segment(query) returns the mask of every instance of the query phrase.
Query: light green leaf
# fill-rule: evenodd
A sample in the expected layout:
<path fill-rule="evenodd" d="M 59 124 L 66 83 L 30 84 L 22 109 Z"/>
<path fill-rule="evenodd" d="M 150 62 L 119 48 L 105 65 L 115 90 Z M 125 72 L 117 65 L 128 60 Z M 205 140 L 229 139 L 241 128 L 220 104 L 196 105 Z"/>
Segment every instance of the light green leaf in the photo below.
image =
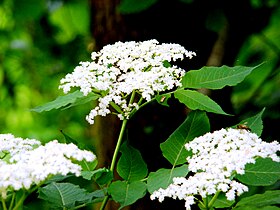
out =
<path fill-rule="evenodd" d="M 243 175 L 236 175 L 236 178 L 241 182 L 247 185 L 258 186 L 268 186 L 273 184 L 278 180 L 280 179 L 280 162 L 275 162 L 271 160 L 273 159 L 267 158 L 258 158 L 255 164 L 247 164 L 245 168 L 245 174 Z"/>
<path fill-rule="evenodd" d="M 253 67 L 248 67 L 240 66 L 230 67 L 223 65 L 225 66 L 217 67 L 206 67 L 208 66 L 203 67 L 199 70 L 192 70 L 187 72 L 184 76 L 182 80 L 183 87 L 186 88 L 194 88 L 198 89 L 202 88 L 213 89 L 221 89 L 226 86 L 233 86 L 243 81 L 245 77 L 251 73 L 254 69 L 258 67 L 259 66 Z"/>
<path fill-rule="evenodd" d="M 173 181 L 173 178 L 176 177 L 185 177 L 188 173 L 189 172 L 188 167 L 187 165 L 182 165 L 182 166 L 170 169 L 159 169 L 159 170 L 155 172 L 151 172 L 148 177 L 147 184 L 148 190 L 151 194 L 152 193 L 160 188 L 166 189 Z"/>
<path fill-rule="evenodd" d="M 189 90 L 178 89 L 174 94 L 175 98 L 177 98 L 180 102 L 185 104 L 189 109 L 194 110 L 203 110 L 208 112 L 212 112 L 217 114 L 221 114 L 228 115 L 228 114 L 224 112 L 220 106 L 214 101 L 207 96 L 197 91 Z"/>
<path fill-rule="evenodd" d="M 169 107 L 168 100 L 171 96 L 171 93 L 169 93 L 165 94 L 157 95 L 156 98 L 157 102 L 162 105 L 165 106 Z"/>
<path fill-rule="evenodd" d="M 191 154 L 191 152 L 186 150 L 185 148 L 185 144 L 190 141 L 196 137 L 204 134 L 207 132 L 209 132 L 210 128 L 209 120 L 205 112 L 196 110 L 197 111 L 191 111 L 188 115 L 186 119 L 169 137 L 166 141 L 160 144 L 160 147 L 162 151 L 163 155 L 173 166 L 173 167 L 186 162 L 186 157 Z"/>
<path fill-rule="evenodd" d="M 252 132 L 257 134 L 258 136 L 262 136 L 261 135 L 263 128 L 262 116 L 265 110 L 265 108 L 263 108 L 261 112 L 260 112 L 254 116 L 241 121 L 240 123 L 234 126 L 233 127 L 233 128 L 237 128 L 238 125 L 246 125 Z"/>
<path fill-rule="evenodd" d="M 48 202 L 52 207 L 60 208 L 64 207 L 67 208 L 71 208 L 75 207 L 76 202 L 83 202 L 87 199 L 87 202 L 92 202 L 93 197 L 103 197 L 103 195 L 100 195 L 100 192 L 96 193 L 89 193 L 84 189 L 81 188 L 77 185 L 76 185 L 69 183 L 60 183 L 52 182 L 52 183 L 45 186 L 46 187 L 39 188 L 39 198 L 44 200 Z"/>
<path fill-rule="evenodd" d="M 121 209 L 126 206 L 130 205 L 137 201 L 139 199 L 145 196 L 146 192 L 146 184 L 140 181 L 137 181 L 129 183 L 125 181 L 114 181 L 110 186 L 108 190 L 108 193 L 112 196 L 113 200 L 117 202 L 121 205 L 119 209 Z"/>
<path fill-rule="evenodd" d="M 241 210 L 243 206 L 244 207 L 249 206 L 254 207 L 251 209 L 258 209 L 262 207 L 266 207 L 267 206 L 280 204 L 280 190 L 275 190 L 271 191 L 266 191 L 265 193 L 261 194 L 256 194 L 249 197 L 246 197 L 240 200 L 235 206 L 240 208 L 235 208 Z"/>
<path fill-rule="evenodd" d="M 58 109 L 65 108 L 63 109 L 69 108 L 76 105 L 80 105 L 80 104 L 95 100 L 99 98 L 99 95 L 93 93 L 89 93 L 87 96 L 84 96 L 82 92 L 78 91 L 75 91 L 75 92 L 65 95 L 57 97 L 56 99 L 43 105 L 31 109 L 31 111 L 37 112 L 41 113 L 39 112 L 49 111 L 54 109 Z"/>
<path fill-rule="evenodd" d="M 140 152 L 136 149 L 129 145 L 128 145 L 126 141 L 122 146 L 120 151 L 122 154 L 119 161 L 118 162 L 117 167 L 117 171 L 120 176 L 125 180 L 130 181 L 136 181 L 145 178 L 148 173 L 148 171 L 147 166 L 142 157 Z"/>

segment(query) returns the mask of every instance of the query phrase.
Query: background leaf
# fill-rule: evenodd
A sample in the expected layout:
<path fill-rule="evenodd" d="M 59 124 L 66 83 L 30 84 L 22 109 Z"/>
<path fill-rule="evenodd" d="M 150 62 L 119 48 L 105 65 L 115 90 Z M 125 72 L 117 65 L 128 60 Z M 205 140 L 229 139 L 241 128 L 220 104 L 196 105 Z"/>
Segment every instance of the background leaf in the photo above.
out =
<path fill-rule="evenodd" d="M 275 162 L 270 158 L 258 158 L 255 164 L 247 164 L 245 168 L 245 174 L 243 175 L 236 175 L 236 178 L 241 182 L 248 185 L 259 186 L 268 186 L 273 184 L 278 180 L 280 179 L 280 162 Z"/>
<path fill-rule="evenodd" d="M 217 114 L 221 114 L 228 115 L 228 114 L 224 112 L 220 106 L 214 101 L 207 96 L 197 91 L 189 90 L 178 89 L 174 94 L 175 98 L 176 98 L 182 103 L 186 105 L 189 109 L 194 110 L 203 110 L 208 112 L 212 112 Z"/>
<path fill-rule="evenodd" d="M 172 182 L 174 177 L 185 177 L 188 173 L 189 172 L 188 167 L 187 165 L 183 165 L 179 167 L 174 167 L 171 169 L 159 169 L 159 170 L 155 172 L 151 172 L 148 177 L 147 184 L 148 190 L 151 194 L 152 193 L 160 188 L 166 189 Z"/>
<path fill-rule="evenodd" d="M 216 89 L 220 89 L 226 86 L 233 86 L 239 83 L 244 80 L 245 77 L 251 73 L 254 69 L 258 67 L 259 66 L 253 67 L 249 67 L 241 66 L 229 67 L 224 65 L 220 67 L 206 67 L 208 66 L 203 67 L 199 70 L 192 70 L 187 72 L 184 76 L 182 80 L 183 87 L 186 88 L 193 88 L 200 89 L 198 88 Z"/>
<path fill-rule="evenodd" d="M 148 171 L 147 166 L 142 157 L 140 152 L 136 149 L 131 146 L 126 142 L 124 142 L 121 147 L 120 151 L 122 154 L 118 162 L 117 167 L 117 171 L 120 176 L 125 180 L 130 181 L 136 181 L 145 178 L 148 173 Z"/>
<path fill-rule="evenodd" d="M 84 96 L 82 92 L 78 91 L 75 91 L 75 92 L 65 95 L 57 97 L 56 99 L 43 105 L 31 109 L 31 111 L 39 112 L 50 111 L 50 110 L 64 108 L 64 109 L 69 108 L 75 105 L 79 105 L 83 103 L 87 103 L 87 102 L 95 100 L 99 98 L 99 95 L 92 93 L 90 93 L 86 96 Z"/>
<path fill-rule="evenodd" d="M 160 144 L 160 147 L 162 151 L 163 155 L 173 166 L 173 167 L 186 162 L 186 158 L 191 152 L 186 150 L 185 148 L 185 144 L 190 141 L 194 138 L 201 135 L 205 134 L 205 133 L 210 131 L 210 127 L 209 120 L 205 112 L 196 110 L 198 111 L 191 111 L 188 115 L 186 119 L 169 137 L 166 141 Z"/>
<path fill-rule="evenodd" d="M 109 194 L 112 196 L 113 200 L 121 204 L 120 209 L 124 207 L 132 204 L 139 199 L 145 196 L 146 192 L 146 184 L 140 181 L 137 181 L 129 183 L 125 181 L 114 181 L 110 186 L 108 190 Z"/>
<path fill-rule="evenodd" d="M 128 14 L 133 13 L 140 12 L 150 7 L 158 1 L 158 0 L 125 0 L 121 0 L 119 7 L 118 5 L 118 10 L 123 14 Z"/>
<path fill-rule="evenodd" d="M 265 193 L 261 194 L 256 194 L 249 197 L 246 197 L 240 200 L 236 205 L 237 208 L 234 208 L 240 210 L 244 208 L 242 207 L 250 206 L 252 210 L 253 209 L 265 209 L 264 207 L 272 205 L 280 204 L 280 190 L 275 190 L 273 191 L 266 191 Z"/>

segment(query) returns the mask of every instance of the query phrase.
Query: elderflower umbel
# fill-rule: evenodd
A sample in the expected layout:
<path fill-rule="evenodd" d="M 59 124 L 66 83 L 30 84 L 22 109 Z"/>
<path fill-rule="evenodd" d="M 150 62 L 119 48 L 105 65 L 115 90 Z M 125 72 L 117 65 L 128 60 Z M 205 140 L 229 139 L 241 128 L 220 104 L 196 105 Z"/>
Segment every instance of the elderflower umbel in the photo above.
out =
<path fill-rule="evenodd" d="M 184 199 L 186 209 L 191 209 L 191 205 L 195 203 L 195 199 L 194 195 L 199 195 L 204 198 L 208 195 L 213 195 L 218 191 L 224 192 L 228 200 L 233 200 L 244 192 L 248 191 L 248 187 L 232 179 L 233 174 L 245 174 L 245 167 L 247 163 L 255 163 L 255 159 L 259 157 L 264 158 L 271 158 L 273 161 L 280 162 L 280 158 L 275 153 L 280 150 L 280 144 L 276 141 L 269 143 L 263 141 L 255 134 L 243 129 L 222 129 L 196 138 L 185 145 L 186 149 L 192 151 L 192 156 L 186 158 L 189 164 L 188 169 L 196 174 L 187 178 L 183 177 L 174 178 L 173 183 L 168 186 L 167 189 L 160 189 L 154 192 L 151 196 L 151 200 L 158 198 L 161 203 L 165 197 L 170 197 L 174 199 Z"/>
<path fill-rule="evenodd" d="M 16 191 L 20 189 L 30 189 L 31 185 L 36 185 L 48 179 L 50 176 L 59 174 L 63 175 L 67 175 L 68 173 L 72 173 L 78 177 L 81 173 L 81 166 L 72 162 L 72 160 L 80 161 L 84 160 L 88 162 L 94 161 L 96 157 L 92 152 L 84 150 L 80 150 L 75 144 L 65 144 L 59 143 L 56 139 L 42 146 L 38 140 L 17 138 L 10 134 L 0 134 L 0 196 L 5 200 L 9 191 Z"/>
<path fill-rule="evenodd" d="M 119 107 L 117 115 L 120 119 L 128 119 L 131 111 L 140 104 L 134 103 L 128 104 L 128 98 L 134 90 L 146 101 L 150 101 L 155 94 L 162 91 L 170 90 L 175 87 L 182 86 L 180 81 L 185 72 L 184 70 L 169 63 L 178 59 L 182 60 L 186 57 L 191 58 L 196 54 L 187 50 L 179 44 L 168 44 L 166 43 L 160 44 L 155 39 L 141 42 L 130 41 L 128 42 L 117 42 L 114 44 L 106 46 L 98 52 L 93 52 L 91 56 L 92 62 L 80 62 L 80 65 L 76 67 L 72 73 L 68 74 L 60 81 L 61 85 L 59 86 L 66 94 L 70 91 L 72 87 L 78 87 L 85 96 L 92 92 L 97 93 L 101 95 L 98 101 L 98 105 L 87 115 L 86 119 L 90 124 L 94 124 L 94 117 L 98 115 L 105 116 L 112 112 L 109 108 L 112 103 Z"/>

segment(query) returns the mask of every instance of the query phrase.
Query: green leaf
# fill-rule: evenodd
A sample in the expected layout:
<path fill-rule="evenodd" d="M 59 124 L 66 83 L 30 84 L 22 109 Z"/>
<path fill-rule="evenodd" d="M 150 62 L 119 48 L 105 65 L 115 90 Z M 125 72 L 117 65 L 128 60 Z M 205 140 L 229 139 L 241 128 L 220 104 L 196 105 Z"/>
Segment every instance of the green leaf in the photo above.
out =
<path fill-rule="evenodd" d="M 81 188 L 77 185 L 76 185 L 69 183 L 60 183 L 52 182 L 51 184 L 44 186 L 46 187 L 39 188 L 39 198 L 44 200 L 48 202 L 53 207 L 58 207 L 62 208 L 63 207 L 67 208 L 71 208 L 75 207 L 75 203 L 84 201 L 86 200 L 84 199 L 91 200 L 94 195 L 95 197 L 95 193 L 91 194 L 91 193 L 86 192 L 86 190 Z"/>
<path fill-rule="evenodd" d="M 258 186 L 268 186 L 273 184 L 278 180 L 280 179 L 280 162 L 275 162 L 270 158 L 258 158 L 255 164 L 247 164 L 245 167 L 245 174 L 241 175 L 236 175 L 236 178 L 241 182 L 247 185 Z"/>
<path fill-rule="evenodd" d="M 169 107 L 168 100 L 171 96 L 171 93 L 169 93 L 165 94 L 157 95 L 156 98 L 157 102 L 162 105 L 165 106 Z"/>
<path fill-rule="evenodd" d="M 213 205 L 213 207 L 218 208 L 227 208 L 233 205 L 236 202 L 233 200 L 231 201 L 227 200 L 227 198 L 224 193 L 220 193 L 218 197 L 215 201 Z"/>
<path fill-rule="evenodd" d="M 186 119 L 169 137 L 166 141 L 160 144 L 160 147 L 162 151 L 164 157 L 174 166 L 185 163 L 186 162 L 186 158 L 191 152 L 186 150 L 185 148 L 185 144 L 192 140 L 196 137 L 204 134 L 207 132 L 209 132 L 210 128 L 209 120 L 205 112 L 196 110 L 197 111 L 191 111 L 188 115 Z"/>
<path fill-rule="evenodd" d="M 109 169 L 105 168 L 100 168 L 92 172 L 92 176 L 94 176 L 94 179 L 97 184 L 102 185 L 106 184 L 113 180 L 113 174 Z"/>
<path fill-rule="evenodd" d="M 237 126 L 241 124 L 241 125 L 245 125 L 249 127 L 252 132 L 257 134 L 258 136 L 262 136 L 261 135 L 263 128 L 262 116 L 265 110 L 265 108 L 263 108 L 261 112 L 260 112 L 254 116 L 241 121 L 240 123 L 234 126 L 233 127 L 233 128 L 237 128 Z"/>
<path fill-rule="evenodd" d="M 166 189 L 173 181 L 173 178 L 176 177 L 185 177 L 188 173 L 189 172 L 188 167 L 187 165 L 181 165 L 183 166 L 173 168 L 171 169 L 166 169 L 162 168 L 155 172 L 151 172 L 148 177 L 147 184 L 148 190 L 151 194 L 152 193 L 160 188 Z"/>
<path fill-rule="evenodd" d="M 121 0 L 120 5 L 118 7 L 119 12 L 123 14 L 127 14 L 140 12 L 146 9 L 147 9 L 157 2 L 158 0 L 125 0 Z"/>
<path fill-rule="evenodd" d="M 176 98 L 182 103 L 186 105 L 189 109 L 194 110 L 203 110 L 208 112 L 212 112 L 217 114 L 221 114 L 228 115 L 228 114 L 224 112 L 220 106 L 214 101 L 207 96 L 197 91 L 189 90 L 178 89 L 174 94 L 175 98 Z"/>
<path fill-rule="evenodd" d="M 139 199 L 145 196 L 146 192 L 146 184 L 140 181 L 137 181 L 129 183 L 125 181 L 116 181 L 112 183 L 108 189 L 108 193 L 112 196 L 113 200 L 117 202 L 121 205 L 119 209 L 132 204 L 138 200 Z"/>
<path fill-rule="evenodd" d="M 199 70 L 192 70 L 187 72 L 182 79 L 182 83 L 184 88 L 194 88 L 198 89 L 202 88 L 213 89 L 221 89 L 226 86 L 233 86 L 243 81 L 247 75 L 249 75 L 254 69 L 258 67 L 259 66 L 253 67 L 248 67 L 240 66 L 230 67 L 223 65 L 225 66 L 217 67 L 206 67 L 208 66 L 203 67 Z"/>
<path fill-rule="evenodd" d="M 276 206 L 269 206 L 257 207 L 253 205 L 249 205 L 245 206 L 242 206 L 234 208 L 234 210 L 280 210 L 280 208 Z"/>
<path fill-rule="evenodd" d="M 90 93 L 86 96 L 84 96 L 82 92 L 79 91 L 75 91 L 75 92 L 65 95 L 57 97 L 56 99 L 43 105 L 31 109 L 31 111 L 39 112 L 49 111 L 55 109 L 59 109 L 63 108 L 66 109 L 71 107 L 75 105 L 79 105 L 83 103 L 87 103 L 87 102 L 95 100 L 99 98 L 99 95 L 92 93 Z"/>
<path fill-rule="evenodd" d="M 271 191 L 266 191 L 265 193 L 261 194 L 256 194 L 252 196 L 241 199 L 236 205 L 237 209 L 241 210 L 244 207 L 249 206 L 254 207 L 250 209 L 258 209 L 262 207 L 266 207 L 267 206 L 280 204 L 280 190 L 275 190 Z"/>
<path fill-rule="evenodd" d="M 147 166 L 142 157 L 140 152 L 138 150 L 127 144 L 127 142 L 124 142 L 122 146 L 120 151 L 122 154 L 118 162 L 117 167 L 117 171 L 120 176 L 125 180 L 130 181 L 136 181 L 145 178 L 148 173 L 148 171 Z"/>

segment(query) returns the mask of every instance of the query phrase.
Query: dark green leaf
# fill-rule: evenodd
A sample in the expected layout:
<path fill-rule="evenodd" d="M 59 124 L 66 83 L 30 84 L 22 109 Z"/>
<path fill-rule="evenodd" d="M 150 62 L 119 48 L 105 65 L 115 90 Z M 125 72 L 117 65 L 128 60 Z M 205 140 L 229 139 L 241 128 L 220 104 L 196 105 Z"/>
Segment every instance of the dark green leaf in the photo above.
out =
<path fill-rule="evenodd" d="M 120 176 L 125 180 L 130 181 L 136 181 L 145 178 L 148 173 L 148 171 L 147 166 L 142 157 L 140 152 L 138 150 L 127 144 L 127 142 L 124 142 L 122 146 L 120 151 L 122 154 L 118 162 L 117 167 L 117 171 Z"/>
<path fill-rule="evenodd" d="M 147 9 L 157 2 L 158 0 L 125 0 L 121 0 L 120 4 L 118 8 L 119 11 L 123 14 L 127 14 L 140 12 L 146 9 Z"/>
<path fill-rule="evenodd" d="M 182 80 L 183 87 L 186 88 L 194 88 L 198 89 L 202 88 L 213 89 L 221 89 L 226 86 L 233 86 L 239 83 L 244 80 L 245 77 L 251 73 L 254 69 L 258 67 L 259 66 L 253 67 L 248 67 L 240 66 L 230 67 L 226 66 L 216 67 L 210 67 L 204 66 L 206 67 L 203 67 L 199 70 L 192 70 L 187 72 L 184 76 Z"/>
<path fill-rule="evenodd" d="M 173 181 L 173 178 L 176 177 L 185 177 L 188 173 L 189 172 L 188 167 L 187 165 L 182 165 L 182 166 L 170 169 L 159 169 L 159 170 L 155 172 L 151 172 L 148 177 L 147 185 L 148 189 L 149 192 L 152 193 L 160 188 L 166 189 Z"/>
<path fill-rule="evenodd" d="M 241 210 L 242 209 L 241 207 L 251 206 L 255 208 L 251 208 L 254 209 L 267 206 L 280 204 L 280 190 L 276 190 L 272 191 L 266 191 L 265 193 L 261 194 L 256 194 L 252 196 L 241 199 L 236 205 L 236 207 L 240 207 L 237 209 Z"/>
<path fill-rule="evenodd" d="M 189 109 L 194 110 L 203 110 L 208 112 L 212 112 L 217 114 L 221 114 L 228 115 L 228 114 L 224 112 L 220 106 L 214 101 L 207 96 L 197 91 L 189 90 L 178 89 L 174 94 L 175 98 L 176 98 L 182 103 L 186 105 Z"/>
<path fill-rule="evenodd" d="M 160 144 L 160 147 L 162 151 L 164 157 L 174 166 L 185 163 L 186 161 L 186 157 L 192 153 L 188 151 L 185 148 L 185 144 L 190 141 L 194 138 L 201 135 L 206 134 L 204 133 L 209 132 L 210 128 L 209 120 L 205 112 L 196 110 L 198 111 L 191 111 L 188 115 L 186 119 L 169 137 L 166 141 Z"/>
<path fill-rule="evenodd" d="M 245 174 L 243 175 L 236 175 L 236 178 L 241 182 L 247 185 L 258 186 L 268 186 L 273 184 L 278 180 L 280 179 L 280 162 L 275 162 L 271 160 L 273 159 L 267 158 L 258 158 L 255 164 L 247 164 L 245 168 Z"/>
<path fill-rule="evenodd" d="M 121 205 L 119 209 L 132 204 L 138 200 L 139 199 L 145 196 L 146 192 L 146 184 L 140 181 L 137 181 L 129 183 L 125 181 L 114 181 L 110 186 L 108 190 L 108 193 L 112 196 L 113 200 L 117 202 Z"/>
<path fill-rule="evenodd" d="M 63 108 L 65 109 L 75 105 L 80 105 L 82 101 L 84 103 L 95 100 L 99 98 L 99 95 L 92 93 L 91 93 L 86 96 L 84 96 L 82 92 L 78 91 L 75 91 L 75 92 L 67 94 L 67 95 L 57 97 L 54 101 L 49 102 L 43 105 L 31 109 L 31 111 L 37 112 L 41 113 L 39 112 L 49 111 L 55 109 L 59 109 Z"/>
<path fill-rule="evenodd" d="M 92 171 L 92 176 L 94 176 L 95 182 L 100 185 L 103 185 L 108 183 L 113 180 L 113 174 L 109 169 L 105 168 L 100 168 L 94 171 Z"/>

